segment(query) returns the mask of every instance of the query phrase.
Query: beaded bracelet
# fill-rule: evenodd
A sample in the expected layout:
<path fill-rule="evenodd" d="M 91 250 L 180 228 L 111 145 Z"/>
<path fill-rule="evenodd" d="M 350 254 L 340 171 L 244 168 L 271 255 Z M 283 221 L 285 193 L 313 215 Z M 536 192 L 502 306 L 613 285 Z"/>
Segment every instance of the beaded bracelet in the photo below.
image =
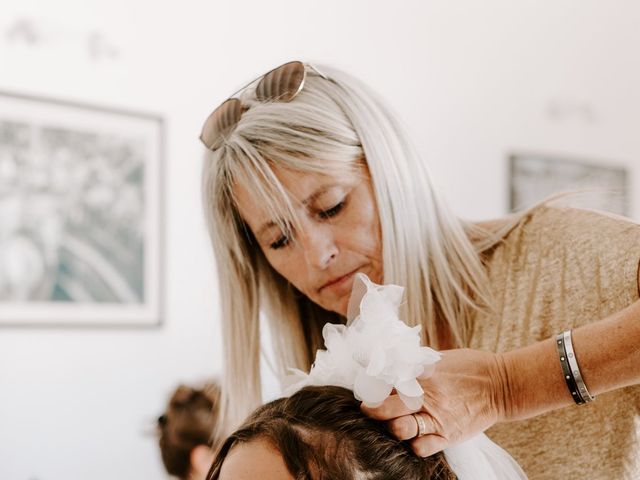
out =
<path fill-rule="evenodd" d="M 581 405 L 595 400 L 595 397 L 591 396 L 582 378 L 573 347 L 571 337 L 571 330 L 556 335 L 556 345 L 564 378 L 570 393 L 576 404 Z"/>

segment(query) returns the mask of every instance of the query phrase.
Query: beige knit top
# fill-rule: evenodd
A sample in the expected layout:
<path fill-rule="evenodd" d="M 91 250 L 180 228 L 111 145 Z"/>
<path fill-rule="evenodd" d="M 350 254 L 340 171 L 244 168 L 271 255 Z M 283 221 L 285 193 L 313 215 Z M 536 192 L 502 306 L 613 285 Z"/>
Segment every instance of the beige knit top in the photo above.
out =
<path fill-rule="evenodd" d="M 548 338 L 562 331 L 604 318 L 628 306 L 639 298 L 638 272 L 640 256 L 640 226 L 628 220 L 591 211 L 541 206 L 525 218 L 488 257 L 488 270 L 496 301 L 495 314 L 479 316 L 475 319 L 471 348 L 504 352 Z M 573 405 L 529 420 L 498 425 L 487 431 L 488 436 L 511 453 L 531 479 L 640 479 L 640 386 L 633 386 L 598 396 L 595 402 L 581 406 Z M 606 338 L 602 338 L 602 348 L 606 348 Z"/>

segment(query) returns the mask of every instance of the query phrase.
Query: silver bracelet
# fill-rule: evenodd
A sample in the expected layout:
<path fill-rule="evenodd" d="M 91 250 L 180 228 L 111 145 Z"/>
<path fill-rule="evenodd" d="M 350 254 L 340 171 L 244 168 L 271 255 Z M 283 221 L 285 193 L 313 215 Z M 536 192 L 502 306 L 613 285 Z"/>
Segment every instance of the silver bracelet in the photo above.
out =
<path fill-rule="evenodd" d="M 585 403 L 580 394 L 569 364 L 565 347 L 564 334 L 562 332 L 556 336 L 556 345 L 561 367 L 562 373 L 569 392 L 577 405 L 581 405 Z"/>
<path fill-rule="evenodd" d="M 563 333 L 565 350 L 566 348 L 567 359 L 569 363 L 571 373 L 574 379 L 580 395 L 585 403 L 592 402 L 596 398 L 590 394 L 585 384 L 581 374 L 572 344 L 572 339 L 571 330 L 568 330 Z"/>

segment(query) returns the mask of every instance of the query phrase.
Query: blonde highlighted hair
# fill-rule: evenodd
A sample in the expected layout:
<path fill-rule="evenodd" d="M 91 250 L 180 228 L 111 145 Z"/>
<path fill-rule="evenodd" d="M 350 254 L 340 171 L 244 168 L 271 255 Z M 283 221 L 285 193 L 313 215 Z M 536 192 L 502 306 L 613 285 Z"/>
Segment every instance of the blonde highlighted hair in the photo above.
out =
<path fill-rule="evenodd" d="M 405 286 L 403 320 L 410 325 L 423 325 L 423 342 L 435 348 L 467 347 L 471 334 L 471 319 L 478 311 L 490 308 L 492 302 L 481 254 L 498 242 L 517 221 L 515 216 L 489 231 L 458 219 L 441 200 L 431 180 L 427 166 L 414 151 L 399 124 L 387 109 L 368 88 L 352 77 L 335 69 L 320 67 L 326 79 L 309 69 L 303 90 L 290 102 L 259 103 L 250 87 L 240 95 L 247 109 L 236 127 L 219 149 L 206 154 L 203 165 L 203 198 L 205 214 L 218 268 L 225 364 L 224 368 L 222 428 L 227 433 L 238 425 L 260 402 L 260 313 L 264 312 L 268 318 L 280 373 L 290 366 L 308 370 L 317 349 L 322 347 L 321 329 L 325 323 L 343 321 L 336 313 L 326 311 L 306 298 L 271 267 L 238 212 L 234 197 L 234 185 L 240 183 L 251 191 L 268 210 L 284 231 L 296 226 L 295 216 L 287 194 L 272 170 L 273 165 L 299 171 L 338 175 L 356 171 L 364 160 L 370 174 L 380 219 L 383 253 L 384 282 Z"/>

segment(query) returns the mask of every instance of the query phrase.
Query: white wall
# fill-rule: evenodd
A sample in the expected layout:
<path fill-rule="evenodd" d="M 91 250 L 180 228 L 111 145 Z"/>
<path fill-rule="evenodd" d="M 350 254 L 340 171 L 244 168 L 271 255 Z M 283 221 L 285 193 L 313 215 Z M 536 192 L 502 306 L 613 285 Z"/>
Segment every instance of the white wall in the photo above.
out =
<path fill-rule="evenodd" d="M 0 28 L 25 15 L 52 34 L 52 44 L 35 47 L 12 44 L 0 36 L 0 90 L 47 96 L 162 114 L 167 123 L 165 324 L 159 330 L 0 329 L 0 480 L 136 479 L 164 478 L 154 440 L 141 434 L 146 422 L 159 413 L 170 390 L 179 381 L 195 381 L 220 371 L 215 277 L 199 204 L 200 145 L 197 140 L 201 123 L 212 108 L 245 81 L 289 59 L 299 58 L 334 64 L 362 77 L 378 90 L 403 118 L 457 213 L 475 219 L 499 216 L 507 210 L 506 153 L 513 151 L 539 151 L 627 164 L 634 180 L 632 217 L 640 218 L 640 198 L 637 194 L 640 165 L 640 54 L 640 4 L 633 1 L 438 1 L 326 0 L 322 2 L 238 0 L 159 2 L 140 0 L 30 2 L 25 0 L 4 0 L 0 9 Z M 82 43 L 84 36 L 95 29 L 105 34 L 120 52 L 117 60 L 89 61 Z M 586 105 L 595 115 L 591 123 L 570 112 L 573 104 Z M 552 103 L 570 104 L 566 117 L 554 119 L 548 112 Z"/>

